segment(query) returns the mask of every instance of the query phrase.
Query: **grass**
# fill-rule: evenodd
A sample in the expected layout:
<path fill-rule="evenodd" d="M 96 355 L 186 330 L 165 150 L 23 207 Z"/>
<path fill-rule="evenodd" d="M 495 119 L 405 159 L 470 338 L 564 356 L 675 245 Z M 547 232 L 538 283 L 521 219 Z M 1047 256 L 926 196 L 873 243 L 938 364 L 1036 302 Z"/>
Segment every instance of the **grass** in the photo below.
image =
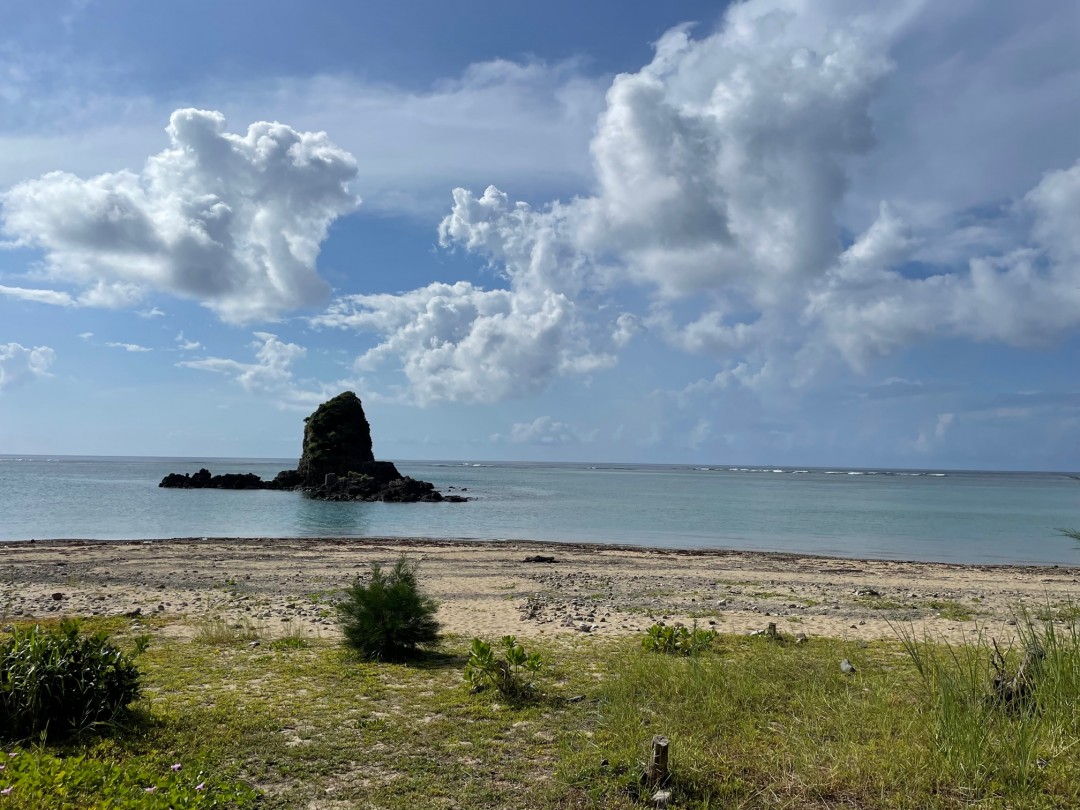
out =
<path fill-rule="evenodd" d="M 1070 600 L 1063 600 L 1055 603 L 1048 603 L 1036 609 L 1035 614 L 1040 621 L 1049 622 L 1057 621 L 1072 624 L 1080 622 L 1080 604 Z"/>
<path fill-rule="evenodd" d="M 855 604 L 862 606 L 868 609 L 882 611 L 895 611 L 909 609 L 911 606 L 884 597 L 876 596 L 867 596 L 863 597 L 859 597 L 853 600 Z"/>
<path fill-rule="evenodd" d="M 966 606 L 956 600 L 949 599 L 947 600 L 933 600 L 928 603 L 929 608 L 938 612 L 941 618 L 953 621 L 961 622 L 970 621 L 975 617 L 976 613 L 973 609 Z"/>
<path fill-rule="evenodd" d="M 303 645 L 266 642 L 252 648 L 238 629 L 214 625 L 213 641 L 160 635 L 138 661 L 146 683 L 137 726 L 110 739 L 92 738 L 65 749 L 20 745 L 0 777 L 0 789 L 37 761 L 35 778 L 51 790 L 49 802 L 0 795 L 0 808 L 103 807 L 103 796 L 75 783 L 88 772 L 113 779 L 119 807 L 134 807 L 148 784 L 174 791 L 175 807 L 197 806 L 189 778 L 199 773 L 227 806 L 246 807 L 255 793 L 261 808 L 377 806 L 381 808 L 636 808 L 648 797 L 639 775 L 653 734 L 671 738 L 672 789 L 679 807 L 794 808 L 1044 808 L 1080 805 L 1080 640 L 1076 628 L 1022 620 L 1020 645 L 1005 656 L 1015 668 L 1023 645 L 1037 643 L 1045 650 L 1035 702 L 1022 712 L 1005 711 L 990 700 L 989 640 L 976 636 L 963 646 L 912 638 L 871 644 L 818 638 L 798 646 L 722 635 L 713 651 L 689 660 L 642 651 L 641 637 L 528 640 L 545 659 L 544 669 L 535 675 L 539 699 L 514 708 L 490 693 L 471 694 L 462 677 L 469 641 L 451 637 L 432 653 L 408 664 L 366 662 L 330 639 L 306 638 Z M 132 643 L 126 625 L 109 620 L 121 646 Z M 846 676 L 838 667 L 846 657 L 858 673 Z M 68 791 L 67 805 L 55 798 L 61 788 Z"/>

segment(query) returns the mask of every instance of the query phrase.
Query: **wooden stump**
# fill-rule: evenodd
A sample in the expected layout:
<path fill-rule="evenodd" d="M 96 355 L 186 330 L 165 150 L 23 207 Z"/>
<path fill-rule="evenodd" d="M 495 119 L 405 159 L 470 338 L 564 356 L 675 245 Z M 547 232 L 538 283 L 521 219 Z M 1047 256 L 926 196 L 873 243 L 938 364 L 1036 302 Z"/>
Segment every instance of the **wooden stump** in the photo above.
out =
<path fill-rule="evenodd" d="M 646 773 L 648 784 L 659 785 L 667 781 L 669 773 L 668 763 L 670 742 L 666 736 L 657 735 L 653 737 L 651 757 Z"/>

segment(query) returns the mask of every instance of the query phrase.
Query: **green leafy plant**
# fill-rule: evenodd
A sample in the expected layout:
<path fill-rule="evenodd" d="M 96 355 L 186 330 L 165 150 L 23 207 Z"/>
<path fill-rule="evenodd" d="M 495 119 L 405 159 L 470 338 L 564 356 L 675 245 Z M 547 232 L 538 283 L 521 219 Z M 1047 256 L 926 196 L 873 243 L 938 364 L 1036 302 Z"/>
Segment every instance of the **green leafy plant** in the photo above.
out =
<path fill-rule="evenodd" d="M 0 645 L 0 737 L 19 739 L 35 736 L 58 739 L 116 721 L 140 694 L 140 675 L 132 659 L 108 642 L 106 633 L 81 634 L 78 621 L 67 619 L 54 629 L 44 629 L 38 625 L 25 629 L 15 629 L 11 637 Z M 145 649 L 146 639 L 140 638 L 136 643 L 137 653 Z"/>
<path fill-rule="evenodd" d="M 345 590 L 344 600 L 338 607 L 341 624 L 347 644 L 369 659 L 399 659 L 414 654 L 418 648 L 435 644 L 438 640 L 440 627 L 435 617 L 437 606 L 435 601 L 420 591 L 417 582 L 417 566 L 411 565 L 403 555 L 388 573 L 377 563 L 372 564 L 370 577 L 366 582 L 358 578 L 353 585 Z"/>
<path fill-rule="evenodd" d="M 657 623 L 648 628 L 646 637 L 642 641 L 643 648 L 648 651 L 674 655 L 695 656 L 707 649 L 713 644 L 718 636 L 717 631 L 700 629 L 695 624 L 692 629 L 684 626 L 670 626 Z"/>
<path fill-rule="evenodd" d="M 178 810 L 190 808 L 241 808 L 251 806 L 257 799 L 257 793 L 243 782 L 215 776 L 203 763 L 169 763 L 151 762 L 140 759 L 123 764 L 93 758 L 84 754 L 58 756 L 44 748 L 35 747 L 4 756 L 4 767 L 0 774 L 0 807 L 25 808 L 66 807 L 127 808 L 142 810 Z"/>
<path fill-rule="evenodd" d="M 478 638 L 473 639 L 464 675 L 467 682 L 477 691 L 490 687 L 497 689 L 503 697 L 512 700 L 521 700 L 534 692 L 534 685 L 524 677 L 523 672 L 538 672 L 544 664 L 539 653 L 528 653 L 514 636 L 508 635 L 501 638 L 502 656 L 498 655 L 492 645 Z"/>

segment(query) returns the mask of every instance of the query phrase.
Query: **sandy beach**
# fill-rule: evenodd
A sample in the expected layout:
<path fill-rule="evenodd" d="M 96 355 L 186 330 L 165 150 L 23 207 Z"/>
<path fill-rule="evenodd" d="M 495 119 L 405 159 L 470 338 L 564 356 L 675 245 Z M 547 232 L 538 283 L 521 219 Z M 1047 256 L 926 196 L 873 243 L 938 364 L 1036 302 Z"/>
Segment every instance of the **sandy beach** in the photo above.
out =
<path fill-rule="evenodd" d="M 1010 638 L 1017 608 L 1066 618 L 1080 589 L 1080 569 L 1068 567 L 985 566 L 831 558 L 733 551 L 681 551 L 594 545 L 382 539 L 211 539 L 197 538 L 130 542 L 54 541 L 0 544 L 0 620 L 100 615 L 155 616 L 164 633 L 190 634 L 208 618 L 255 625 L 267 636 L 288 632 L 328 637 L 337 634 L 333 605 L 340 589 L 368 571 L 372 562 L 391 563 L 402 553 L 420 564 L 421 586 L 438 600 L 444 631 L 462 636 L 637 635 L 655 621 L 693 623 L 731 633 L 748 633 L 775 621 L 780 632 L 867 640 L 894 637 L 897 624 L 937 637 L 960 640 L 980 630 L 998 638 Z M 536 556 L 554 558 L 554 562 L 527 562 Z"/>

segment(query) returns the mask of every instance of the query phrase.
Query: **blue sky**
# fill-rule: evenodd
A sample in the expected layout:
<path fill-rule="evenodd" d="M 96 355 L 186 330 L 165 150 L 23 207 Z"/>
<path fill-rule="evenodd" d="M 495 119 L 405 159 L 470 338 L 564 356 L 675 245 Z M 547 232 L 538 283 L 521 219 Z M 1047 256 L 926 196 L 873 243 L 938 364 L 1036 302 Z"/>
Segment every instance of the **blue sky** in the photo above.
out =
<path fill-rule="evenodd" d="M 174 5 L 88 0 L 23 4 L 7 13 L 0 37 L 0 453 L 291 457 L 298 452 L 302 417 L 324 398 L 351 388 L 365 400 L 380 457 L 1038 469 L 1080 469 L 1080 142 L 1080 60 L 1073 43 L 1080 7 L 1058 2 L 751 0 L 737 4 L 626 2 L 520 4 L 203 2 Z"/>

